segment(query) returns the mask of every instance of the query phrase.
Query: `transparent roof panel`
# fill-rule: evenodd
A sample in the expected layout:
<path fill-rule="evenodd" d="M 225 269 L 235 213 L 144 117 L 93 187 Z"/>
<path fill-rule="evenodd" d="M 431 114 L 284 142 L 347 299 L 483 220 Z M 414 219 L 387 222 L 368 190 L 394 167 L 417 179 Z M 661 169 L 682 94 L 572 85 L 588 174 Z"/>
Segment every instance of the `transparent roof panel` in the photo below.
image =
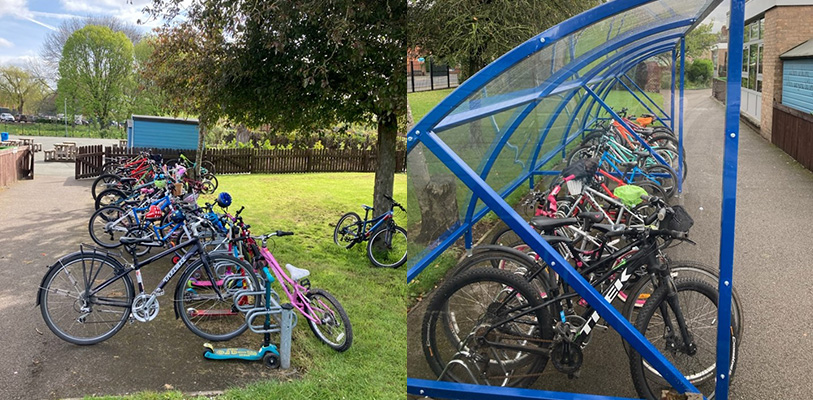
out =
<path fill-rule="evenodd" d="M 560 160 L 565 147 L 588 127 L 596 115 L 594 101 L 582 88 L 585 84 L 595 89 L 609 87 L 603 83 L 656 53 L 669 50 L 694 23 L 717 5 L 722 0 L 664 0 L 649 2 L 616 14 L 596 17 L 595 21 L 562 36 L 558 32 L 570 32 L 578 16 L 533 38 L 465 82 L 430 114 L 434 120 L 422 120 L 417 124 L 425 131 L 432 131 L 492 188 L 505 197 L 538 169 L 551 169 L 551 164 Z M 443 238 L 457 239 L 470 224 L 473 216 L 485 213 L 487 209 L 451 171 L 419 142 L 408 154 L 408 172 L 409 196 L 410 266 L 416 263 L 427 252 L 439 246 L 448 247 Z M 600 5 L 606 10 L 622 1 Z"/>

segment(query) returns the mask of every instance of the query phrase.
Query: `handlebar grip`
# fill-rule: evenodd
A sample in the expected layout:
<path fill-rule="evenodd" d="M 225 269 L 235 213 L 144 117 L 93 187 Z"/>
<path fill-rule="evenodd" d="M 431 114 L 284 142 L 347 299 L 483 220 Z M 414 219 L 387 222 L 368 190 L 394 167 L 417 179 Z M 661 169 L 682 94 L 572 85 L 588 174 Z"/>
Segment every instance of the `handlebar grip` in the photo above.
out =
<path fill-rule="evenodd" d="M 614 237 L 622 236 L 628 233 L 626 229 L 622 229 L 620 230 L 613 230 L 606 233 L 605 235 L 607 238 Z"/>
<path fill-rule="evenodd" d="M 276 236 L 287 236 L 294 235 L 294 232 L 286 231 L 279 231 L 279 229 L 276 233 Z"/>
<path fill-rule="evenodd" d="M 644 224 L 646 225 L 650 225 L 653 224 L 658 217 L 658 213 L 656 212 L 650 215 L 644 220 Z"/>
<path fill-rule="evenodd" d="M 242 211 L 244 210 L 245 206 L 241 206 L 241 208 L 237 211 L 235 215 L 238 216 L 239 216 Z"/>

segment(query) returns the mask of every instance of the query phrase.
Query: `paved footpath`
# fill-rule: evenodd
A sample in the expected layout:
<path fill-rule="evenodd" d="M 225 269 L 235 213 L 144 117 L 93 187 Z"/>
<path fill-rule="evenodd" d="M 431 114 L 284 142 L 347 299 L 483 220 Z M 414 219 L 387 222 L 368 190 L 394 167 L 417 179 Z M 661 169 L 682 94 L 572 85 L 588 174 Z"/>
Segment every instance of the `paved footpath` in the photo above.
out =
<path fill-rule="evenodd" d="M 738 366 L 731 388 L 731 399 L 809 399 L 813 372 L 813 279 L 811 275 L 813 224 L 813 175 L 749 127 L 741 124 L 734 283 L 740 295 L 745 316 L 744 342 L 740 350 Z M 671 253 L 675 259 L 690 259 L 717 266 L 719 250 L 722 154 L 724 123 L 724 107 L 711 98 L 709 90 L 685 92 L 685 146 L 688 157 L 688 176 L 681 200 L 696 222 L 690 233 L 698 246 L 683 245 Z M 534 387 L 540 389 L 618 396 L 635 397 L 628 366 L 619 335 L 613 330 L 599 332 L 586 349 L 581 378 L 571 381 L 549 366 Z M 420 328 L 424 307 L 419 306 L 408 316 L 409 336 L 408 368 L 410 377 L 436 379 L 425 363 L 420 345 Z"/>
<path fill-rule="evenodd" d="M 78 250 L 81 243 L 92 243 L 87 230 L 88 220 L 93 210 L 90 188 L 92 180 L 75 181 L 73 177 L 73 164 L 51 163 L 57 167 L 40 168 L 43 162 L 37 161 L 34 180 L 17 182 L 8 188 L 0 188 L 0 338 L 5 346 L 0 357 L 0 399 L 30 399 L 80 397 L 87 395 L 122 394 L 146 390 L 161 391 L 172 388 L 188 392 L 220 390 L 258 380 L 279 377 L 279 373 L 263 367 L 261 363 L 221 362 L 205 361 L 202 356 L 204 340 L 190 332 L 181 321 L 174 318 L 171 291 L 159 299 L 161 310 L 156 320 L 149 323 L 126 324 L 113 338 L 96 345 L 79 347 L 60 340 L 47 328 L 35 303 L 38 286 L 47 266 L 63 255 Z M 150 265 L 144 268 L 145 286 L 153 289 L 170 267 L 169 261 Z M 247 334 L 227 344 L 240 347 L 256 347 L 260 342 L 259 335 Z"/>

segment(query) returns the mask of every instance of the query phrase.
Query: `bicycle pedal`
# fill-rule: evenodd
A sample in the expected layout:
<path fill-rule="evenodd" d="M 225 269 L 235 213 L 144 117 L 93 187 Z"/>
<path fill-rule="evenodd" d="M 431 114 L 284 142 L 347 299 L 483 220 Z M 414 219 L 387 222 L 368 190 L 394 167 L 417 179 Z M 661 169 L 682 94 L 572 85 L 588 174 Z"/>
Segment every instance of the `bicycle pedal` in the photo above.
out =
<path fill-rule="evenodd" d="M 605 331 L 609 330 L 609 327 L 607 325 L 597 324 L 596 323 L 595 328 L 600 328 L 604 330 Z"/>

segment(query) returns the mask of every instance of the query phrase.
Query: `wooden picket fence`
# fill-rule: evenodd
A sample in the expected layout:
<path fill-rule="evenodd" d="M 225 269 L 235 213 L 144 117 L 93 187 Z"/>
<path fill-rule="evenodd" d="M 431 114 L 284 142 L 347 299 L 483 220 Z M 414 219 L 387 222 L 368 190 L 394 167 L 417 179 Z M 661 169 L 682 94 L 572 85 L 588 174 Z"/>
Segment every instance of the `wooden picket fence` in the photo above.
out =
<path fill-rule="evenodd" d="M 347 172 L 374 172 L 378 164 L 377 150 L 347 149 L 343 150 L 323 149 L 293 149 L 273 150 L 251 149 L 207 149 L 204 154 L 204 159 L 213 163 L 216 174 L 273 173 Z M 148 151 L 152 154 L 161 154 L 164 160 L 177 159 L 181 153 L 191 160 L 196 160 L 196 150 L 134 148 L 130 149 L 114 146 L 101 149 L 102 146 L 84 146 L 79 148 L 76 164 L 76 179 L 94 177 L 100 175 L 101 167 L 105 161 L 113 157 L 135 155 L 142 151 Z M 404 172 L 406 168 L 406 150 L 397 150 L 396 155 L 396 172 Z"/>

